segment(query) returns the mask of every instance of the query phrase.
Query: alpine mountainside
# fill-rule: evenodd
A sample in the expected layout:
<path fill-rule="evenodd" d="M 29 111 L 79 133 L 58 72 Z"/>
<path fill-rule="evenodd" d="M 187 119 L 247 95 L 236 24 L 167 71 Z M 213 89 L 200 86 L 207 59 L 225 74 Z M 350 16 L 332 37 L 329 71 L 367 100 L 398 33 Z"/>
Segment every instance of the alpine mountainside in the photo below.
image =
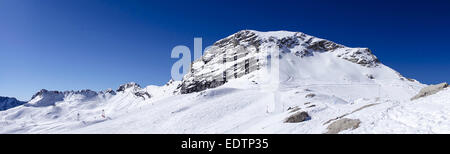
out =
<path fill-rule="evenodd" d="M 428 86 L 415 80 L 404 77 L 394 70 L 385 65 L 367 48 L 352 48 L 299 32 L 280 31 L 262 32 L 251 30 L 242 30 L 214 43 L 214 46 L 205 51 L 204 55 L 192 63 L 190 71 L 179 81 L 170 80 L 166 85 L 142 87 L 134 82 L 118 86 L 117 90 L 107 90 L 98 92 L 89 90 L 71 91 L 58 91 L 42 90 L 35 94 L 29 102 L 0 112 L 0 133 L 450 133 L 450 113 L 447 112 L 450 106 L 446 102 L 450 97 L 447 84 Z M 280 51 L 268 50 L 276 46 Z M 269 72 L 279 72 L 273 77 Z"/>
<path fill-rule="evenodd" d="M 297 83 L 301 85 L 310 84 L 343 84 L 341 85 L 369 84 L 374 86 L 392 84 L 396 84 L 404 86 L 409 85 L 413 85 L 417 86 L 421 84 L 412 79 L 408 79 L 386 66 L 380 63 L 377 57 L 367 48 L 352 48 L 299 32 L 278 31 L 270 32 L 261 32 L 250 30 L 243 30 L 236 33 L 214 43 L 214 46 L 205 52 L 203 57 L 194 61 L 191 67 L 191 71 L 184 77 L 179 90 L 182 94 L 201 91 L 209 88 L 213 88 L 221 85 L 230 80 L 246 76 L 252 80 L 258 80 L 255 78 L 265 78 L 265 76 L 257 75 L 258 70 L 262 69 L 270 63 L 267 59 L 268 51 L 268 47 L 276 46 L 280 49 L 279 55 L 275 55 L 280 61 L 280 81 L 286 83 Z"/>
<path fill-rule="evenodd" d="M 31 100 L 23 105 L 26 106 L 40 107 L 51 106 L 55 106 L 57 102 L 66 101 L 77 101 L 81 102 L 88 101 L 95 101 L 101 99 L 105 99 L 109 98 L 118 94 L 129 93 L 132 97 L 144 100 L 153 97 L 149 93 L 138 84 L 133 82 L 131 82 L 126 84 L 120 85 L 118 89 L 114 91 L 114 90 L 110 89 L 103 91 L 98 92 L 87 89 L 78 91 L 51 91 L 43 89 L 32 96 Z"/>
<path fill-rule="evenodd" d="M 5 97 L 0 96 L 0 111 L 6 110 L 12 108 L 25 104 L 27 102 L 20 101 L 15 98 Z"/>

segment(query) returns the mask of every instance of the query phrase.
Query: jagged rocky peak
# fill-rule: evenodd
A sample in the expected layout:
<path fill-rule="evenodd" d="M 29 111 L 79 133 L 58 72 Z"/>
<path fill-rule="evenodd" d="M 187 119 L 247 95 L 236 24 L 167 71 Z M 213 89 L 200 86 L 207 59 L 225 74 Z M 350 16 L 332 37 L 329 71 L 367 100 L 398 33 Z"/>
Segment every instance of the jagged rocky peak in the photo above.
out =
<path fill-rule="evenodd" d="M 55 105 L 56 102 L 58 102 L 66 100 L 86 100 L 94 98 L 98 96 L 99 94 L 98 92 L 87 89 L 83 90 L 73 91 L 74 90 L 68 91 L 51 91 L 44 89 L 42 89 L 34 95 L 33 94 L 32 99 L 24 106 L 30 106 L 39 107 L 46 106 Z"/>
<path fill-rule="evenodd" d="M 64 92 L 56 91 L 51 91 L 44 89 L 42 89 L 34 95 L 33 94 L 32 99 L 24 106 L 29 106 L 38 107 L 54 105 L 56 102 L 63 101 L 65 96 Z"/>
<path fill-rule="evenodd" d="M 4 97 L 0 96 L 0 111 L 9 110 L 7 109 L 13 108 L 24 104 L 27 102 L 17 100 L 16 98 L 8 97 Z"/>
<path fill-rule="evenodd" d="M 146 99 L 150 99 L 152 96 L 144 89 L 138 84 L 134 82 L 131 82 L 129 83 L 118 86 L 120 87 L 115 91 L 118 92 L 123 92 L 128 91 L 133 93 L 136 97 Z"/>
<path fill-rule="evenodd" d="M 234 47 L 239 45 L 245 47 L 252 46 L 257 48 L 257 50 L 260 49 L 262 44 L 274 43 L 278 46 L 282 53 L 294 53 L 298 56 L 303 57 L 308 56 L 312 56 L 316 52 L 335 52 L 336 56 L 340 57 L 346 60 L 368 67 L 375 67 L 379 62 L 376 56 L 373 55 L 369 48 L 350 48 L 343 45 L 338 44 L 331 41 L 311 36 L 301 32 L 279 31 L 262 32 L 251 30 L 243 30 L 236 33 L 218 41 L 213 45 L 219 48 L 230 47 Z"/>
<path fill-rule="evenodd" d="M 50 91 L 46 89 L 43 89 L 33 95 L 31 99 L 33 100 L 35 98 L 39 96 L 43 97 L 47 97 L 64 96 L 78 94 L 83 95 L 89 97 L 93 97 L 98 95 L 98 92 L 87 89 L 75 91 L 71 90 L 72 91 Z"/>
<path fill-rule="evenodd" d="M 247 30 L 243 30 L 236 33 L 218 41 L 213 44 L 213 45 L 221 48 L 227 46 L 227 45 L 231 45 L 235 46 L 246 43 L 246 44 L 250 45 L 259 46 L 261 42 L 260 41 L 257 37 L 259 37 L 253 31 Z"/>
<path fill-rule="evenodd" d="M 70 91 L 65 91 L 63 92 L 65 96 L 72 95 L 82 95 L 88 98 L 98 96 L 99 93 L 95 91 L 93 91 L 89 89 L 83 89 L 85 90 L 72 91 L 74 90 Z"/>
<path fill-rule="evenodd" d="M 280 60 L 286 54 L 292 54 L 301 59 L 313 56 L 319 53 L 328 53 L 334 56 L 362 66 L 370 68 L 379 66 L 379 61 L 375 55 L 367 48 L 350 48 L 330 41 L 305 34 L 300 32 L 278 31 L 262 32 L 251 30 L 243 30 L 218 41 L 213 44 L 214 46 L 206 50 L 204 54 L 201 58 L 195 60 L 191 65 L 191 71 L 184 76 L 181 84 L 178 89 L 182 94 L 200 91 L 219 86 L 227 82 L 227 79 L 239 78 L 245 75 L 260 69 L 260 67 L 267 64 L 267 60 L 264 55 L 268 55 L 266 48 L 276 46 L 280 49 Z"/>
<path fill-rule="evenodd" d="M 43 89 L 33 95 L 31 100 L 27 104 L 26 102 L 25 106 L 39 107 L 43 107 L 47 106 L 54 105 L 58 102 L 65 101 L 83 101 L 88 100 L 95 99 L 99 97 L 103 97 L 117 95 L 115 90 L 110 89 L 103 91 L 98 92 L 87 89 L 83 90 L 73 91 L 75 90 L 67 91 L 51 91 Z M 146 99 L 151 97 L 151 95 L 142 89 L 137 83 L 132 82 L 126 84 L 120 85 L 120 86 L 116 92 L 130 91 L 135 95 L 142 98 Z"/>
<path fill-rule="evenodd" d="M 119 88 L 115 91 L 120 92 L 122 92 L 128 89 L 138 90 L 141 89 L 141 86 L 138 84 L 134 82 L 129 82 L 131 83 L 124 84 L 119 86 Z"/>
<path fill-rule="evenodd" d="M 32 100 L 39 96 L 44 97 L 42 96 L 51 95 L 63 95 L 63 92 L 57 91 L 50 91 L 46 89 L 41 89 L 41 90 L 32 96 L 31 100 Z"/>
<path fill-rule="evenodd" d="M 110 88 L 106 90 L 100 92 L 101 94 L 105 94 L 116 95 L 116 92 Z"/>

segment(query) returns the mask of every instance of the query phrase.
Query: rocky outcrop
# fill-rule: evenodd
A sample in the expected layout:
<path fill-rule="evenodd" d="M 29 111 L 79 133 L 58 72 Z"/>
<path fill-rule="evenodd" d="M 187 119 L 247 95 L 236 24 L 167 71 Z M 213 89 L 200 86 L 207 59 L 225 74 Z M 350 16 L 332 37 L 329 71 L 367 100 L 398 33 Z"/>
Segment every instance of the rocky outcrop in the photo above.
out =
<path fill-rule="evenodd" d="M 82 95 L 87 98 L 90 98 L 98 96 L 99 94 L 98 92 L 90 90 L 91 89 L 84 89 L 86 90 L 72 91 L 74 90 L 70 91 L 65 91 L 62 93 L 66 96 L 75 95 Z"/>
<path fill-rule="evenodd" d="M 305 98 L 312 98 L 316 96 L 314 93 L 310 93 L 306 95 L 305 94 Z"/>
<path fill-rule="evenodd" d="M 150 99 L 151 97 L 151 96 L 148 92 L 142 91 L 137 91 L 139 92 L 135 92 L 134 95 L 137 95 L 135 96 L 145 99 L 143 100 L 147 99 Z"/>
<path fill-rule="evenodd" d="M 137 97 L 145 99 L 143 100 L 150 99 L 152 97 L 149 93 L 138 84 L 134 82 L 129 82 L 131 83 L 124 84 L 119 86 L 119 88 L 115 91 L 118 93 L 120 93 L 129 92 L 135 95 Z M 173 81 L 171 80 L 165 85 L 167 86 L 173 83 Z"/>
<path fill-rule="evenodd" d="M 111 89 L 106 89 L 108 90 L 102 91 L 101 90 L 100 94 L 107 94 L 112 95 L 116 95 L 116 92 L 115 91 Z"/>
<path fill-rule="evenodd" d="M 309 113 L 302 111 L 298 111 L 300 112 L 297 112 L 293 114 L 287 118 L 286 118 L 284 122 L 287 123 L 297 123 L 305 121 L 310 119 L 311 117 L 307 114 Z"/>
<path fill-rule="evenodd" d="M 339 57 L 354 63 L 359 64 L 366 67 L 374 67 L 378 66 L 379 62 L 379 61 L 376 56 L 372 54 L 371 50 L 367 48 L 341 48 L 343 49 L 336 50 L 336 55 Z"/>
<path fill-rule="evenodd" d="M 226 82 L 224 81 L 218 81 L 212 80 L 214 81 L 194 81 L 190 83 L 186 82 L 184 82 L 182 83 L 180 89 L 181 87 L 181 92 L 182 94 L 196 92 L 202 91 L 210 88 L 214 88 L 222 85 Z"/>
<path fill-rule="evenodd" d="M 411 98 L 411 100 L 420 99 L 418 98 L 424 97 L 435 94 L 436 93 L 448 87 L 448 84 L 446 83 L 442 83 L 435 85 L 431 85 L 423 88 L 420 90 L 418 94 Z"/>
<path fill-rule="evenodd" d="M 60 95 L 63 93 L 59 91 L 50 91 L 46 89 L 41 89 L 41 90 L 32 96 L 31 100 L 35 99 L 36 97 L 41 96 L 41 97 L 45 95 Z"/>
<path fill-rule="evenodd" d="M 309 49 L 311 49 L 315 51 L 329 51 L 336 50 L 334 49 L 345 47 L 343 46 L 330 41 L 325 40 L 321 40 L 319 41 L 308 43 L 311 44 L 306 47 Z M 308 42 L 310 42 L 309 40 Z"/>
<path fill-rule="evenodd" d="M 136 90 L 141 89 L 141 86 L 138 84 L 134 82 L 129 82 L 131 83 L 124 84 L 119 86 L 119 88 L 115 91 L 119 92 L 123 92 L 128 89 Z"/>
<path fill-rule="evenodd" d="M 332 123 L 327 127 L 327 131 L 326 134 L 336 134 L 342 131 L 352 129 L 352 130 L 358 128 L 361 122 L 359 119 L 354 119 L 342 118 Z"/>
<path fill-rule="evenodd" d="M 42 107 L 54 105 L 57 102 L 63 101 L 65 96 L 64 92 L 56 91 L 51 91 L 44 89 L 42 89 L 34 95 L 33 95 L 31 99 L 25 106 Z"/>

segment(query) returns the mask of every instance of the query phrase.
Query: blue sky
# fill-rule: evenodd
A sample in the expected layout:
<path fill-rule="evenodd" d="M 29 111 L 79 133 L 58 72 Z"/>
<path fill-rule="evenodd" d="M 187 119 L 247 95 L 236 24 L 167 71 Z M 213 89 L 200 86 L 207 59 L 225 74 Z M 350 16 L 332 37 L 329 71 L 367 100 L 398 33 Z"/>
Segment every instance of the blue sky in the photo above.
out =
<path fill-rule="evenodd" d="M 449 51 L 450 23 L 450 0 L 406 1 L 352 1 L 348 0 L 332 1 L 258 1 L 254 0 L 244 1 L 233 0 L 221 1 L 197 0 L 187 1 L 111 0 L 0 0 L 0 96 L 12 96 L 27 101 L 34 93 L 43 88 L 53 90 L 77 90 L 84 89 L 101 90 L 109 88 L 115 89 L 121 84 L 134 81 L 142 85 L 162 85 L 170 79 L 171 66 L 177 59 L 170 59 L 171 49 L 177 45 L 188 45 L 193 52 L 194 37 L 202 37 L 204 47 L 218 40 L 243 29 L 250 29 L 262 31 L 279 30 L 299 31 L 352 47 L 369 47 L 382 62 L 406 76 L 428 84 L 450 81 L 450 55 Z"/>

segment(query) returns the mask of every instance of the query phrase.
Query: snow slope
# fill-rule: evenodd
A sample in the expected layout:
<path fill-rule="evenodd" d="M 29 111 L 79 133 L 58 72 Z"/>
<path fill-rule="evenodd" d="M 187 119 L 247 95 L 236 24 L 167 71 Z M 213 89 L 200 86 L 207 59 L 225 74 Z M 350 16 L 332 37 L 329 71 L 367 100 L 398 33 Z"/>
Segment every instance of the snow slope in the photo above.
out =
<path fill-rule="evenodd" d="M 450 107 L 449 103 L 450 97 L 450 89 L 448 88 L 434 95 L 408 102 L 390 102 L 382 104 L 367 109 L 367 112 L 374 114 L 369 114 L 362 112 L 353 114 L 349 117 L 357 117 L 367 123 L 360 128 L 350 132 L 350 131 L 345 133 L 424 133 L 443 133 L 447 134 L 450 133 Z"/>
<path fill-rule="evenodd" d="M 182 81 L 169 81 L 165 86 L 149 86 L 142 88 L 136 83 L 123 84 L 116 90 L 108 90 L 101 92 L 94 92 L 89 90 L 60 92 L 44 90 L 39 92 L 26 104 L 0 112 L 0 133 L 326 133 L 329 125 L 340 118 L 360 119 L 359 128 L 346 130 L 339 133 L 449 133 L 450 117 L 448 102 L 450 94 L 448 88 L 436 94 L 412 101 L 409 100 L 425 86 L 417 81 L 403 77 L 399 73 L 384 65 L 366 48 L 351 48 L 301 33 L 284 31 L 264 32 L 245 30 L 232 35 L 215 43 L 221 50 L 207 50 L 202 58 L 193 63 L 191 73 L 187 74 Z M 273 58 L 279 58 L 279 82 L 269 82 L 272 77 L 263 72 L 272 71 L 263 67 L 254 70 L 252 66 L 266 66 L 270 61 L 263 59 L 255 60 L 258 55 L 265 53 L 264 46 L 278 45 L 282 52 Z M 306 111 L 311 118 L 299 123 L 283 123 L 287 117 L 299 111 Z M 249 68 L 231 68 L 224 67 L 219 64 L 228 54 L 231 58 L 225 58 L 227 63 L 236 63 L 250 61 Z M 236 45 L 246 46 L 252 44 L 258 46 L 258 50 L 240 52 Z M 224 70 L 227 75 L 236 74 L 236 76 L 223 82 L 217 82 L 213 78 L 220 77 Z M 224 56 L 223 49 L 229 49 Z"/>

